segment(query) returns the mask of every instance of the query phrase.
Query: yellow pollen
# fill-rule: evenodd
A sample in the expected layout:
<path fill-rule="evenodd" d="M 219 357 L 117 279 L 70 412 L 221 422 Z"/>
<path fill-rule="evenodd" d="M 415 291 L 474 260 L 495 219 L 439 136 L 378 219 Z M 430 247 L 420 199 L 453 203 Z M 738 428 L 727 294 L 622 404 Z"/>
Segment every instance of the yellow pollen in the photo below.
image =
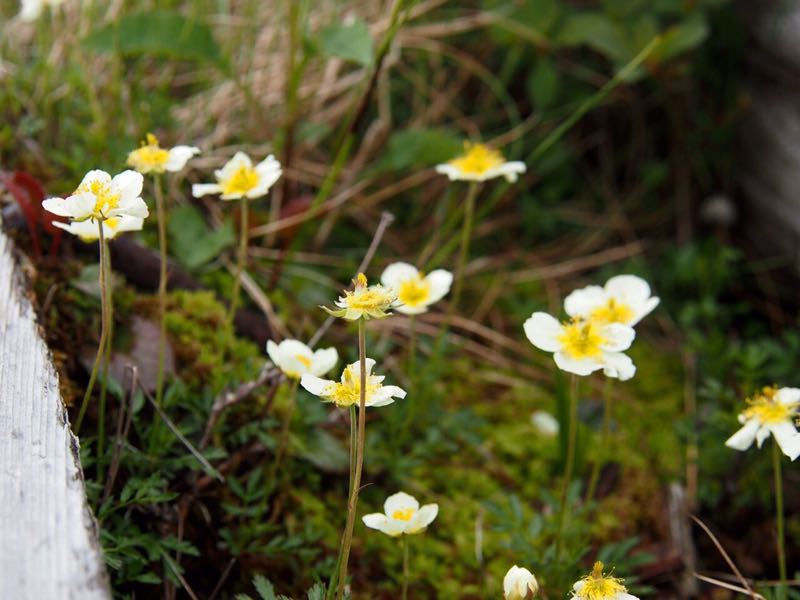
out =
<path fill-rule="evenodd" d="M 147 133 L 146 139 L 138 149 L 131 152 L 128 157 L 128 165 L 142 173 L 148 173 L 153 172 L 162 173 L 165 169 L 165 165 L 169 158 L 169 152 L 159 146 L 158 139 L 151 133 Z"/>
<path fill-rule="evenodd" d="M 606 304 L 595 309 L 591 315 L 592 319 L 604 323 L 619 323 L 626 324 L 632 321 L 635 315 L 633 309 L 628 305 L 611 298 Z"/>
<path fill-rule="evenodd" d="M 367 287 L 368 285 L 368 281 L 364 273 L 359 273 L 354 281 L 354 286 L 357 287 Z"/>
<path fill-rule="evenodd" d="M 98 180 L 94 180 L 79 186 L 75 193 L 91 193 L 96 197 L 93 217 L 102 220 L 106 219 L 105 214 L 118 206 L 120 198 L 119 194 L 113 192 L 110 183 Z"/>
<path fill-rule="evenodd" d="M 357 377 L 351 366 L 347 366 L 343 373 L 343 382 L 333 382 L 324 392 L 324 395 L 330 398 L 337 406 L 346 407 L 359 404 L 360 400 L 360 375 Z M 367 399 L 380 388 L 380 384 L 371 384 L 367 376 L 366 397 Z"/>
<path fill-rule="evenodd" d="M 424 305 L 430 296 L 430 284 L 421 275 L 416 278 L 409 279 L 402 282 L 399 287 L 398 294 L 398 299 L 405 305 L 412 308 Z"/>
<path fill-rule="evenodd" d="M 222 195 L 230 195 L 234 194 L 243 195 L 250 191 L 257 186 L 259 182 L 259 178 L 258 174 L 254 168 L 246 165 L 242 165 L 226 180 L 221 183 Z"/>
<path fill-rule="evenodd" d="M 501 153 L 497 150 L 491 148 L 483 144 L 475 143 L 465 142 L 465 153 L 461 156 L 448 162 L 462 173 L 477 175 L 481 175 L 492 169 L 497 168 L 505 162 Z"/>
<path fill-rule="evenodd" d="M 784 404 L 777 401 L 776 396 L 778 388 L 773 386 L 766 386 L 756 395 L 747 399 L 748 406 L 743 412 L 745 419 L 756 418 L 763 424 L 776 424 L 791 419 L 794 415 L 797 409 L 797 404 Z"/>
<path fill-rule="evenodd" d="M 595 563 L 591 574 L 583 579 L 584 585 L 573 597 L 588 600 L 609 600 L 615 597 L 617 594 L 626 592 L 626 588 L 622 583 L 621 579 L 612 577 L 607 575 L 603 575 L 603 563 L 599 561 Z"/>
<path fill-rule="evenodd" d="M 394 511 L 391 516 L 393 519 L 403 521 L 410 521 L 414 515 L 416 511 L 412 508 L 403 509 Z"/>
<path fill-rule="evenodd" d="M 358 286 L 354 292 L 345 292 L 345 298 L 348 307 L 353 309 L 369 311 L 370 310 L 377 311 L 387 309 L 394 299 L 393 294 L 386 289 L 379 286 L 368 288 Z"/>
<path fill-rule="evenodd" d="M 608 340 L 599 333 L 597 323 L 593 321 L 574 320 L 564 324 L 562 333 L 557 338 L 562 345 L 562 351 L 572 358 L 578 360 L 589 358 L 595 358 L 602 355 L 602 346 Z"/>
<path fill-rule="evenodd" d="M 312 368 L 311 367 L 312 361 L 307 357 L 303 355 L 295 355 L 295 358 L 308 369 Z"/>

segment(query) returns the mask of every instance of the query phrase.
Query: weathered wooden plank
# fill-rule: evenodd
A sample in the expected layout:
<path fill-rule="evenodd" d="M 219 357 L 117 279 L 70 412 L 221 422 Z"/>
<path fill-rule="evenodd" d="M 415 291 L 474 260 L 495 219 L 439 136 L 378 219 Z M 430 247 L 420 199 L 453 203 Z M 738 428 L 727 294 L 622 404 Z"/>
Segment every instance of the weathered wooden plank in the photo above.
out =
<path fill-rule="evenodd" d="M 77 440 L 70 431 L 67 413 L 60 397 L 58 377 L 45 344 L 39 333 L 34 311 L 24 292 L 23 282 L 12 256 L 12 244 L 0 230 L 0 598 L 19 600 L 105 599 L 110 597 L 107 576 L 97 538 L 97 526 L 87 504 Z"/>

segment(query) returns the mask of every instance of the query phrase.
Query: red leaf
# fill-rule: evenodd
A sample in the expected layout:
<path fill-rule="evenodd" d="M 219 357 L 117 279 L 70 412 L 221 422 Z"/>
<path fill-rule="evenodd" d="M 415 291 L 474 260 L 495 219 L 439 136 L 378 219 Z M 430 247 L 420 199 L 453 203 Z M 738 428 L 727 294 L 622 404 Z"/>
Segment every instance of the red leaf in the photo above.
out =
<path fill-rule="evenodd" d="M 10 175 L 0 174 L 3 183 L 17 202 L 24 215 L 31 237 L 36 257 L 41 256 L 41 247 L 39 238 L 38 227 L 49 233 L 53 239 L 50 250 L 51 255 L 55 255 L 59 246 L 63 231 L 52 224 L 52 220 L 66 221 L 62 218 L 51 214 L 43 209 L 42 202 L 46 197 L 46 193 L 39 181 L 29 174 L 21 171 L 15 171 Z"/>

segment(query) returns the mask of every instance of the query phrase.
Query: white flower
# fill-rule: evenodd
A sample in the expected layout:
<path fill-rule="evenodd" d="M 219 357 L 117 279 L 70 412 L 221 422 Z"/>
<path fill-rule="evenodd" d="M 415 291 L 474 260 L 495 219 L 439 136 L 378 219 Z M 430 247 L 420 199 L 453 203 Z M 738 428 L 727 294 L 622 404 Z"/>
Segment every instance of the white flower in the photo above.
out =
<path fill-rule="evenodd" d="M 793 461 L 800 455 L 800 434 L 794 424 L 800 409 L 800 388 L 790 388 L 764 387 L 755 397 L 748 399 L 748 406 L 738 417 L 743 427 L 725 442 L 726 446 L 744 452 L 756 441 L 759 448 L 771 433 L 782 452 Z"/>
<path fill-rule="evenodd" d="M 519 567 L 515 565 L 508 570 L 503 580 L 504 600 L 527 600 L 534 597 L 538 590 L 538 583 L 534 575 L 528 569 Z"/>
<path fill-rule="evenodd" d="M 76 191 L 67 198 L 50 198 L 43 201 L 43 207 L 51 213 L 70 218 L 74 221 L 84 221 L 90 219 L 103 220 L 126 216 L 144 219 L 149 213 L 147 206 L 140 196 L 143 184 L 143 175 L 129 169 L 113 177 L 102 170 L 93 170 L 86 174 Z"/>
<path fill-rule="evenodd" d="M 591 574 L 581 579 L 573 585 L 573 598 L 584 600 L 639 600 L 638 598 L 628 593 L 624 585 L 622 579 L 603 574 L 603 563 L 599 561 L 595 563 Z"/>
<path fill-rule="evenodd" d="M 130 231 L 137 231 L 142 229 L 144 220 L 141 218 L 125 215 L 101 221 L 105 240 L 114 239 L 118 234 Z M 57 221 L 52 222 L 53 225 L 79 237 L 83 242 L 91 242 L 99 239 L 99 232 L 98 221 L 92 219 L 82 221 L 74 221 L 70 223 L 65 223 Z"/>
<path fill-rule="evenodd" d="M 286 339 L 277 344 L 270 339 L 267 343 L 267 352 L 270 358 L 281 371 L 290 378 L 299 379 L 304 375 L 309 374 L 317 376 L 322 376 L 332 369 L 338 360 L 338 354 L 335 348 L 320 349 L 313 352 L 305 343 L 292 339 Z"/>
<path fill-rule="evenodd" d="M 54 7 L 59 6 L 64 3 L 65 0 L 22 0 L 21 10 L 18 17 L 23 21 L 30 22 L 38 19 L 46 6 Z"/>
<path fill-rule="evenodd" d="M 368 514 L 361 518 L 367 527 L 381 531 L 390 536 L 394 537 L 404 534 L 414 534 L 422 532 L 436 517 L 438 513 L 438 505 L 434 503 L 425 505 L 421 507 L 415 497 L 403 492 L 399 492 L 388 497 L 385 502 L 384 507 L 385 514 L 378 513 Z"/>
<path fill-rule="evenodd" d="M 362 318 L 366 320 L 373 318 L 380 319 L 389 316 L 391 309 L 397 308 L 399 304 L 396 291 L 391 288 L 386 288 L 381 285 L 368 286 L 367 277 L 361 272 L 354 281 L 354 291 L 345 291 L 343 296 L 334 302 L 338 309 L 330 309 L 326 307 L 321 307 L 330 315 L 348 320 L 356 320 Z"/>
<path fill-rule="evenodd" d="M 560 427 L 556 418 L 548 412 L 541 410 L 536 410 L 531 416 L 531 422 L 540 434 L 550 437 L 557 435 Z"/>
<path fill-rule="evenodd" d="M 526 172 L 526 165 L 520 161 L 506 162 L 503 156 L 499 151 L 479 143 L 465 142 L 465 151 L 463 155 L 442 164 L 436 166 L 436 172 L 445 175 L 452 181 L 458 180 L 471 181 L 484 181 L 502 176 L 509 182 L 515 182 L 519 174 Z"/>
<path fill-rule="evenodd" d="M 589 286 L 572 292 L 565 300 L 565 311 L 570 317 L 590 318 L 609 323 L 619 323 L 633 327 L 659 304 L 660 299 L 651 295 L 650 285 L 644 280 L 634 275 L 621 275 L 610 278 L 603 287 L 597 286 Z"/>
<path fill-rule="evenodd" d="M 216 184 L 194 184 L 192 188 L 193 197 L 200 197 L 211 194 L 221 194 L 222 200 L 232 200 L 244 198 L 252 199 L 261 197 L 266 195 L 273 184 L 280 178 L 282 171 L 281 165 L 273 155 L 269 155 L 261 162 L 254 166 L 249 156 L 242 152 L 237 152 L 232 159 L 225 164 L 222 169 L 215 171 Z"/>
<path fill-rule="evenodd" d="M 565 371 L 583 376 L 588 375 L 597 370 L 603 369 L 605 375 L 623 380 L 630 379 L 635 373 L 635 366 L 629 357 L 622 352 L 629 348 L 635 336 L 634 329 L 618 323 L 600 323 L 596 321 L 579 319 L 561 323 L 547 313 L 536 312 L 524 323 L 524 331 L 530 342 L 539 349 L 554 353 L 554 359 L 558 367 Z"/>
<path fill-rule="evenodd" d="M 395 309 L 399 312 L 411 315 L 427 312 L 428 307 L 441 299 L 449 292 L 453 277 L 451 273 L 442 269 L 436 270 L 426 275 L 417 270 L 415 266 L 402 262 L 398 262 L 390 265 L 386 268 L 381 276 L 382 285 L 395 291 L 400 305 Z"/>
<path fill-rule="evenodd" d="M 130 152 L 126 163 L 141 174 L 164 173 L 165 171 L 176 172 L 184 168 L 189 159 L 200 152 L 198 147 L 181 145 L 168 149 L 160 148 L 157 137 L 148 132 L 145 142 L 138 148 Z"/>
<path fill-rule="evenodd" d="M 358 361 L 345 367 L 340 382 L 324 379 L 312 374 L 306 374 L 301 377 L 301 385 L 309 392 L 340 407 L 358 406 L 360 401 L 360 364 Z M 406 392 L 398 386 L 391 385 L 387 386 L 381 385 L 385 377 L 371 374 L 376 361 L 368 357 L 365 362 L 366 368 L 366 383 L 365 406 L 370 407 L 379 407 L 393 403 L 395 398 L 401 399 L 406 396 Z"/>

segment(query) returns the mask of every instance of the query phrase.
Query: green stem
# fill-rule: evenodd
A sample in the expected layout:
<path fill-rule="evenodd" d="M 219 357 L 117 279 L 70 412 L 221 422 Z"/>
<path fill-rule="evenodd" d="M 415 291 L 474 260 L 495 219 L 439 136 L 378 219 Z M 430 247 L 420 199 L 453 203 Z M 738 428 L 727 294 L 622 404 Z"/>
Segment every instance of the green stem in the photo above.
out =
<path fill-rule="evenodd" d="M 357 423 L 356 408 L 354 404 L 349 410 L 350 430 L 349 476 L 348 500 L 353 492 L 354 475 L 356 460 L 357 436 Z M 340 541 L 339 552 L 333 574 L 331 578 L 327 589 L 325 599 L 331 598 L 337 588 L 340 567 L 342 562 L 344 538 Z"/>
<path fill-rule="evenodd" d="M 416 381 L 416 350 L 417 342 L 416 319 L 416 315 L 409 315 L 409 325 L 408 372 L 410 376 L 412 392 L 413 394 L 413 382 Z"/>
<path fill-rule="evenodd" d="M 611 455 L 610 446 L 611 441 L 610 436 L 610 424 L 613 417 L 613 378 L 607 377 L 605 381 L 603 393 L 603 417 L 601 433 L 601 452 L 594 462 L 586 494 L 585 503 L 588 504 L 593 500 L 599 478 L 600 471 L 604 461 L 608 459 Z"/>
<path fill-rule="evenodd" d="M 450 307 L 451 314 L 456 311 L 460 298 L 463 286 L 464 273 L 468 259 L 470 242 L 472 233 L 475 201 L 478 191 L 480 185 L 476 182 L 471 182 L 467 194 L 465 201 L 464 217 L 461 234 L 461 240 L 454 287 L 453 298 Z"/>
<path fill-rule="evenodd" d="M 248 222 L 248 199 L 244 196 L 241 200 L 241 207 L 240 236 L 235 276 L 231 299 L 229 319 L 229 323 L 233 325 L 235 318 L 238 303 L 241 284 L 241 278 L 246 266 L 249 227 Z"/>
<path fill-rule="evenodd" d="M 403 534 L 402 544 L 403 546 L 403 571 L 402 594 L 402 600 L 407 600 L 407 596 L 409 576 L 409 561 L 408 536 Z"/>
<path fill-rule="evenodd" d="M 166 336 L 167 285 L 168 281 L 168 266 L 166 208 L 161 185 L 161 177 L 157 174 L 154 178 L 154 193 L 156 200 L 158 233 L 160 257 L 160 271 L 158 293 L 158 297 L 160 328 L 158 354 L 158 364 L 156 386 L 156 403 L 161 407 L 163 403 L 163 397 L 165 374 Z"/>
<path fill-rule="evenodd" d="M 104 237 L 102 222 L 98 221 L 99 235 L 99 260 L 100 264 L 99 273 L 99 282 L 101 293 L 101 334 L 95 358 L 89 380 L 74 427 L 74 431 L 76 435 L 79 433 L 97 377 L 100 362 L 104 352 L 108 332 L 106 331 L 105 322 L 105 305 L 106 301 L 105 282 L 105 268 Z"/>
<path fill-rule="evenodd" d="M 568 493 L 573 474 L 577 435 L 577 410 L 578 380 L 576 375 L 572 374 L 570 382 L 568 431 L 567 448 L 564 477 L 562 485 L 560 504 L 560 513 L 559 524 L 556 542 L 556 560 L 560 559 L 560 551 L 563 544 L 563 534 L 567 519 L 568 510 Z"/>
<path fill-rule="evenodd" d="M 773 439 L 773 462 L 777 531 L 777 548 L 779 564 L 780 585 L 778 588 L 778 599 L 785 600 L 787 587 L 787 572 L 785 551 L 784 512 L 781 460 L 781 453 L 777 443 Z"/>
<path fill-rule="evenodd" d="M 365 341 L 365 319 L 358 319 L 358 336 L 360 375 L 359 404 L 356 461 L 352 488 L 348 504 L 348 516 L 342 544 L 342 558 L 339 570 L 338 591 L 337 595 L 339 600 L 343 598 L 350 552 L 363 466 L 364 456 L 366 409 L 366 364 Z"/>
<path fill-rule="evenodd" d="M 113 323 L 111 317 L 113 294 L 110 288 L 111 280 L 110 254 L 107 241 L 103 240 L 102 248 L 105 256 L 103 263 L 104 275 L 104 286 L 106 290 L 106 300 L 102 305 L 102 310 L 106 335 L 103 366 L 100 384 L 100 395 L 98 417 L 97 475 L 100 482 L 103 477 L 103 472 L 105 440 L 105 430 L 107 395 L 107 388 L 113 336 Z"/>

